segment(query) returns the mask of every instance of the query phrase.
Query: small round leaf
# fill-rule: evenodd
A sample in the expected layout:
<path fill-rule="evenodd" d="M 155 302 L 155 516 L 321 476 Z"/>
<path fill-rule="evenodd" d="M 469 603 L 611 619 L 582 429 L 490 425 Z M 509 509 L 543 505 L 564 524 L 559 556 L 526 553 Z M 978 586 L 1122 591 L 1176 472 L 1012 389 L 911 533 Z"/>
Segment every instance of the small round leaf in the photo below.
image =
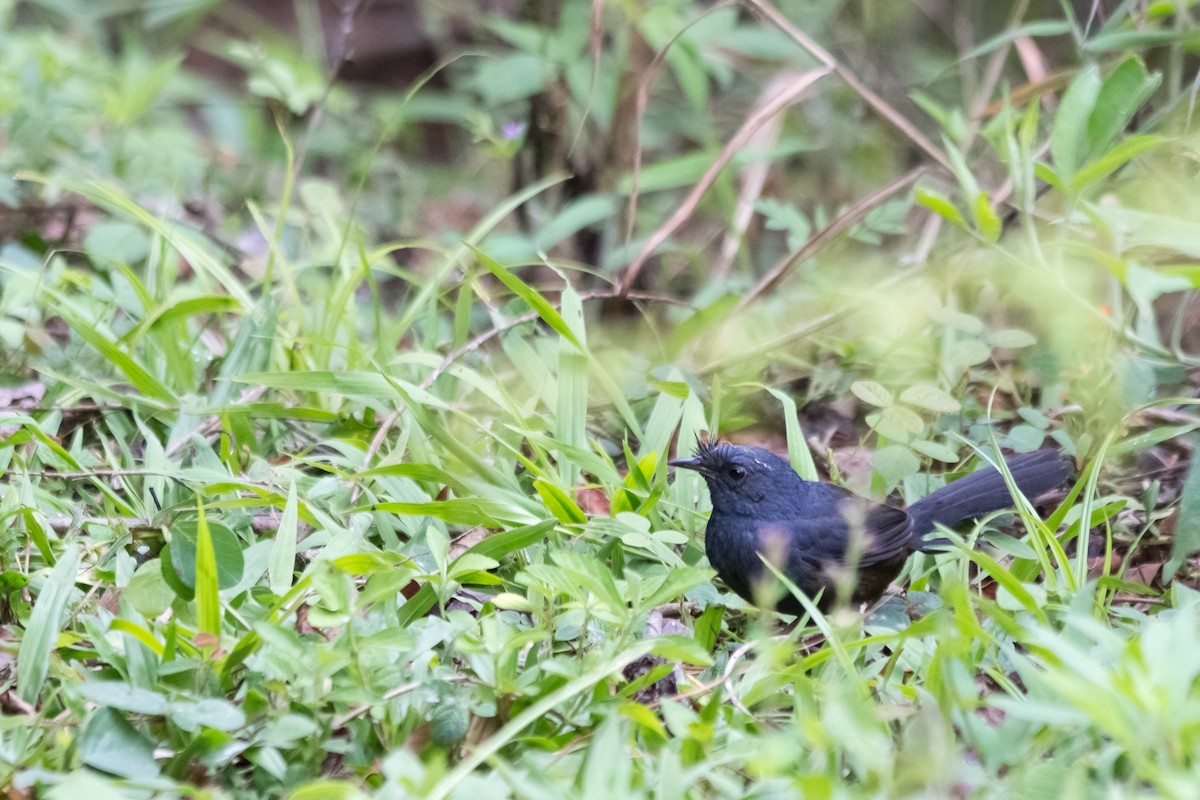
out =
<path fill-rule="evenodd" d="M 852 393 L 868 404 L 879 407 L 886 407 L 892 405 L 894 401 L 892 393 L 880 384 L 872 381 L 855 381 L 850 387 Z"/>

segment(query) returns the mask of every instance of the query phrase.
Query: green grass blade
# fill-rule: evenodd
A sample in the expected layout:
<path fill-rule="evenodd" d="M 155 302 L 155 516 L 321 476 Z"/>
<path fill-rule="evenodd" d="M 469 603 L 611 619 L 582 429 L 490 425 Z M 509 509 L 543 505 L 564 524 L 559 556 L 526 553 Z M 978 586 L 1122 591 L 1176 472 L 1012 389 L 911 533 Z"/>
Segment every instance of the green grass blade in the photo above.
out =
<path fill-rule="evenodd" d="M 522 300 L 548 325 L 557 333 L 581 351 L 585 351 L 585 347 L 557 309 L 540 294 L 509 270 L 504 267 L 478 248 L 470 246 L 478 261 L 518 297 Z"/>
<path fill-rule="evenodd" d="M 532 703 L 495 733 L 474 749 L 440 780 L 426 796 L 427 800 L 445 800 L 460 782 L 528 727 L 549 713 L 556 707 L 585 692 L 653 649 L 653 641 L 641 641 L 627 648 L 616 656 L 607 660 Z"/>
<path fill-rule="evenodd" d="M 43 586 L 31 613 L 17 656 L 17 679 L 19 694 L 23 701 L 32 705 L 38 703 L 42 687 L 48 673 L 50 657 L 59 636 L 67 605 L 73 591 L 81 558 L 79 550 L 73 546 L 69 546 L 57 562 Z"/>
<path fill-rule="evenodd" d="M 287 501 L 273 542 L 268 570 L 269 583 L 272 593 L 282 596 L 291 588 L 294 574 L 298 529 L 298 509 L 296 485 L 294 481 L 290 485 Z"/>
<path fill-rule="evenodd" d="M 221 614 L 217 562 L 210 529 L 208 525 L 203 504 L 198 505 L 197 538 L 195 561 L 195 596 L 198 630 L 213 636 L 219 643 L 221 630 Z"/>

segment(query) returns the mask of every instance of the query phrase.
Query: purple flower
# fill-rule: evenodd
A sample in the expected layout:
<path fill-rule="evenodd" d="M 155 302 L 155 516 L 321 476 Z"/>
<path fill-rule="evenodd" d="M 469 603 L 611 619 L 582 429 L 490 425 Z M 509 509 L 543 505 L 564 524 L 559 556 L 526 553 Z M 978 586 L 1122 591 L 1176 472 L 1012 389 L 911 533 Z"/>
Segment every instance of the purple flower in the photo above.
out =
<path fill-rule="evenodd" d="M 518 139 L 525 133 L 526 127 L 526 123 L 522 121 L 510 121 L 503 123 L 501 129 L 501 134 L 504 139 L 510 141 Z"/>

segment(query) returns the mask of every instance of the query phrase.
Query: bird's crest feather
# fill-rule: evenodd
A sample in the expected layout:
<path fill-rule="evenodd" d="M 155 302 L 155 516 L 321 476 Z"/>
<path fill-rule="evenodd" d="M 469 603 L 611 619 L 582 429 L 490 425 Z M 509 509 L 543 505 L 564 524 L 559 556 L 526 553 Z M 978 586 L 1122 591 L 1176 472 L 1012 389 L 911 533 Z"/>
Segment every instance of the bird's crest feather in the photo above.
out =
<path fill-rule="evenodd" d="M 697 433 L 696 438 L 696 449 L 695 456 L 707 465 L 717 465 L 730 457 L 733 446 L 727 442 L 712 439 L 702 440 Z"/>

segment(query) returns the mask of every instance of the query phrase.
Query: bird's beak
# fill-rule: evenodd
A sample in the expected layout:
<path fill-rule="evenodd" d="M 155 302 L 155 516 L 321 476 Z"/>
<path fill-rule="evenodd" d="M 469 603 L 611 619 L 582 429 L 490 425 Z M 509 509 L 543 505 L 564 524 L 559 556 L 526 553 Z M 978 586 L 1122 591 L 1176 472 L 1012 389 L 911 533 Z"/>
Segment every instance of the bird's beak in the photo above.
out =
<path fill-rule="evenodd" d="M 696 471 L 702 474 L 705 472 L 701 459 L 695 457 L 690 458 L 676 459 L 668 461 L 668 466 Z"/>

